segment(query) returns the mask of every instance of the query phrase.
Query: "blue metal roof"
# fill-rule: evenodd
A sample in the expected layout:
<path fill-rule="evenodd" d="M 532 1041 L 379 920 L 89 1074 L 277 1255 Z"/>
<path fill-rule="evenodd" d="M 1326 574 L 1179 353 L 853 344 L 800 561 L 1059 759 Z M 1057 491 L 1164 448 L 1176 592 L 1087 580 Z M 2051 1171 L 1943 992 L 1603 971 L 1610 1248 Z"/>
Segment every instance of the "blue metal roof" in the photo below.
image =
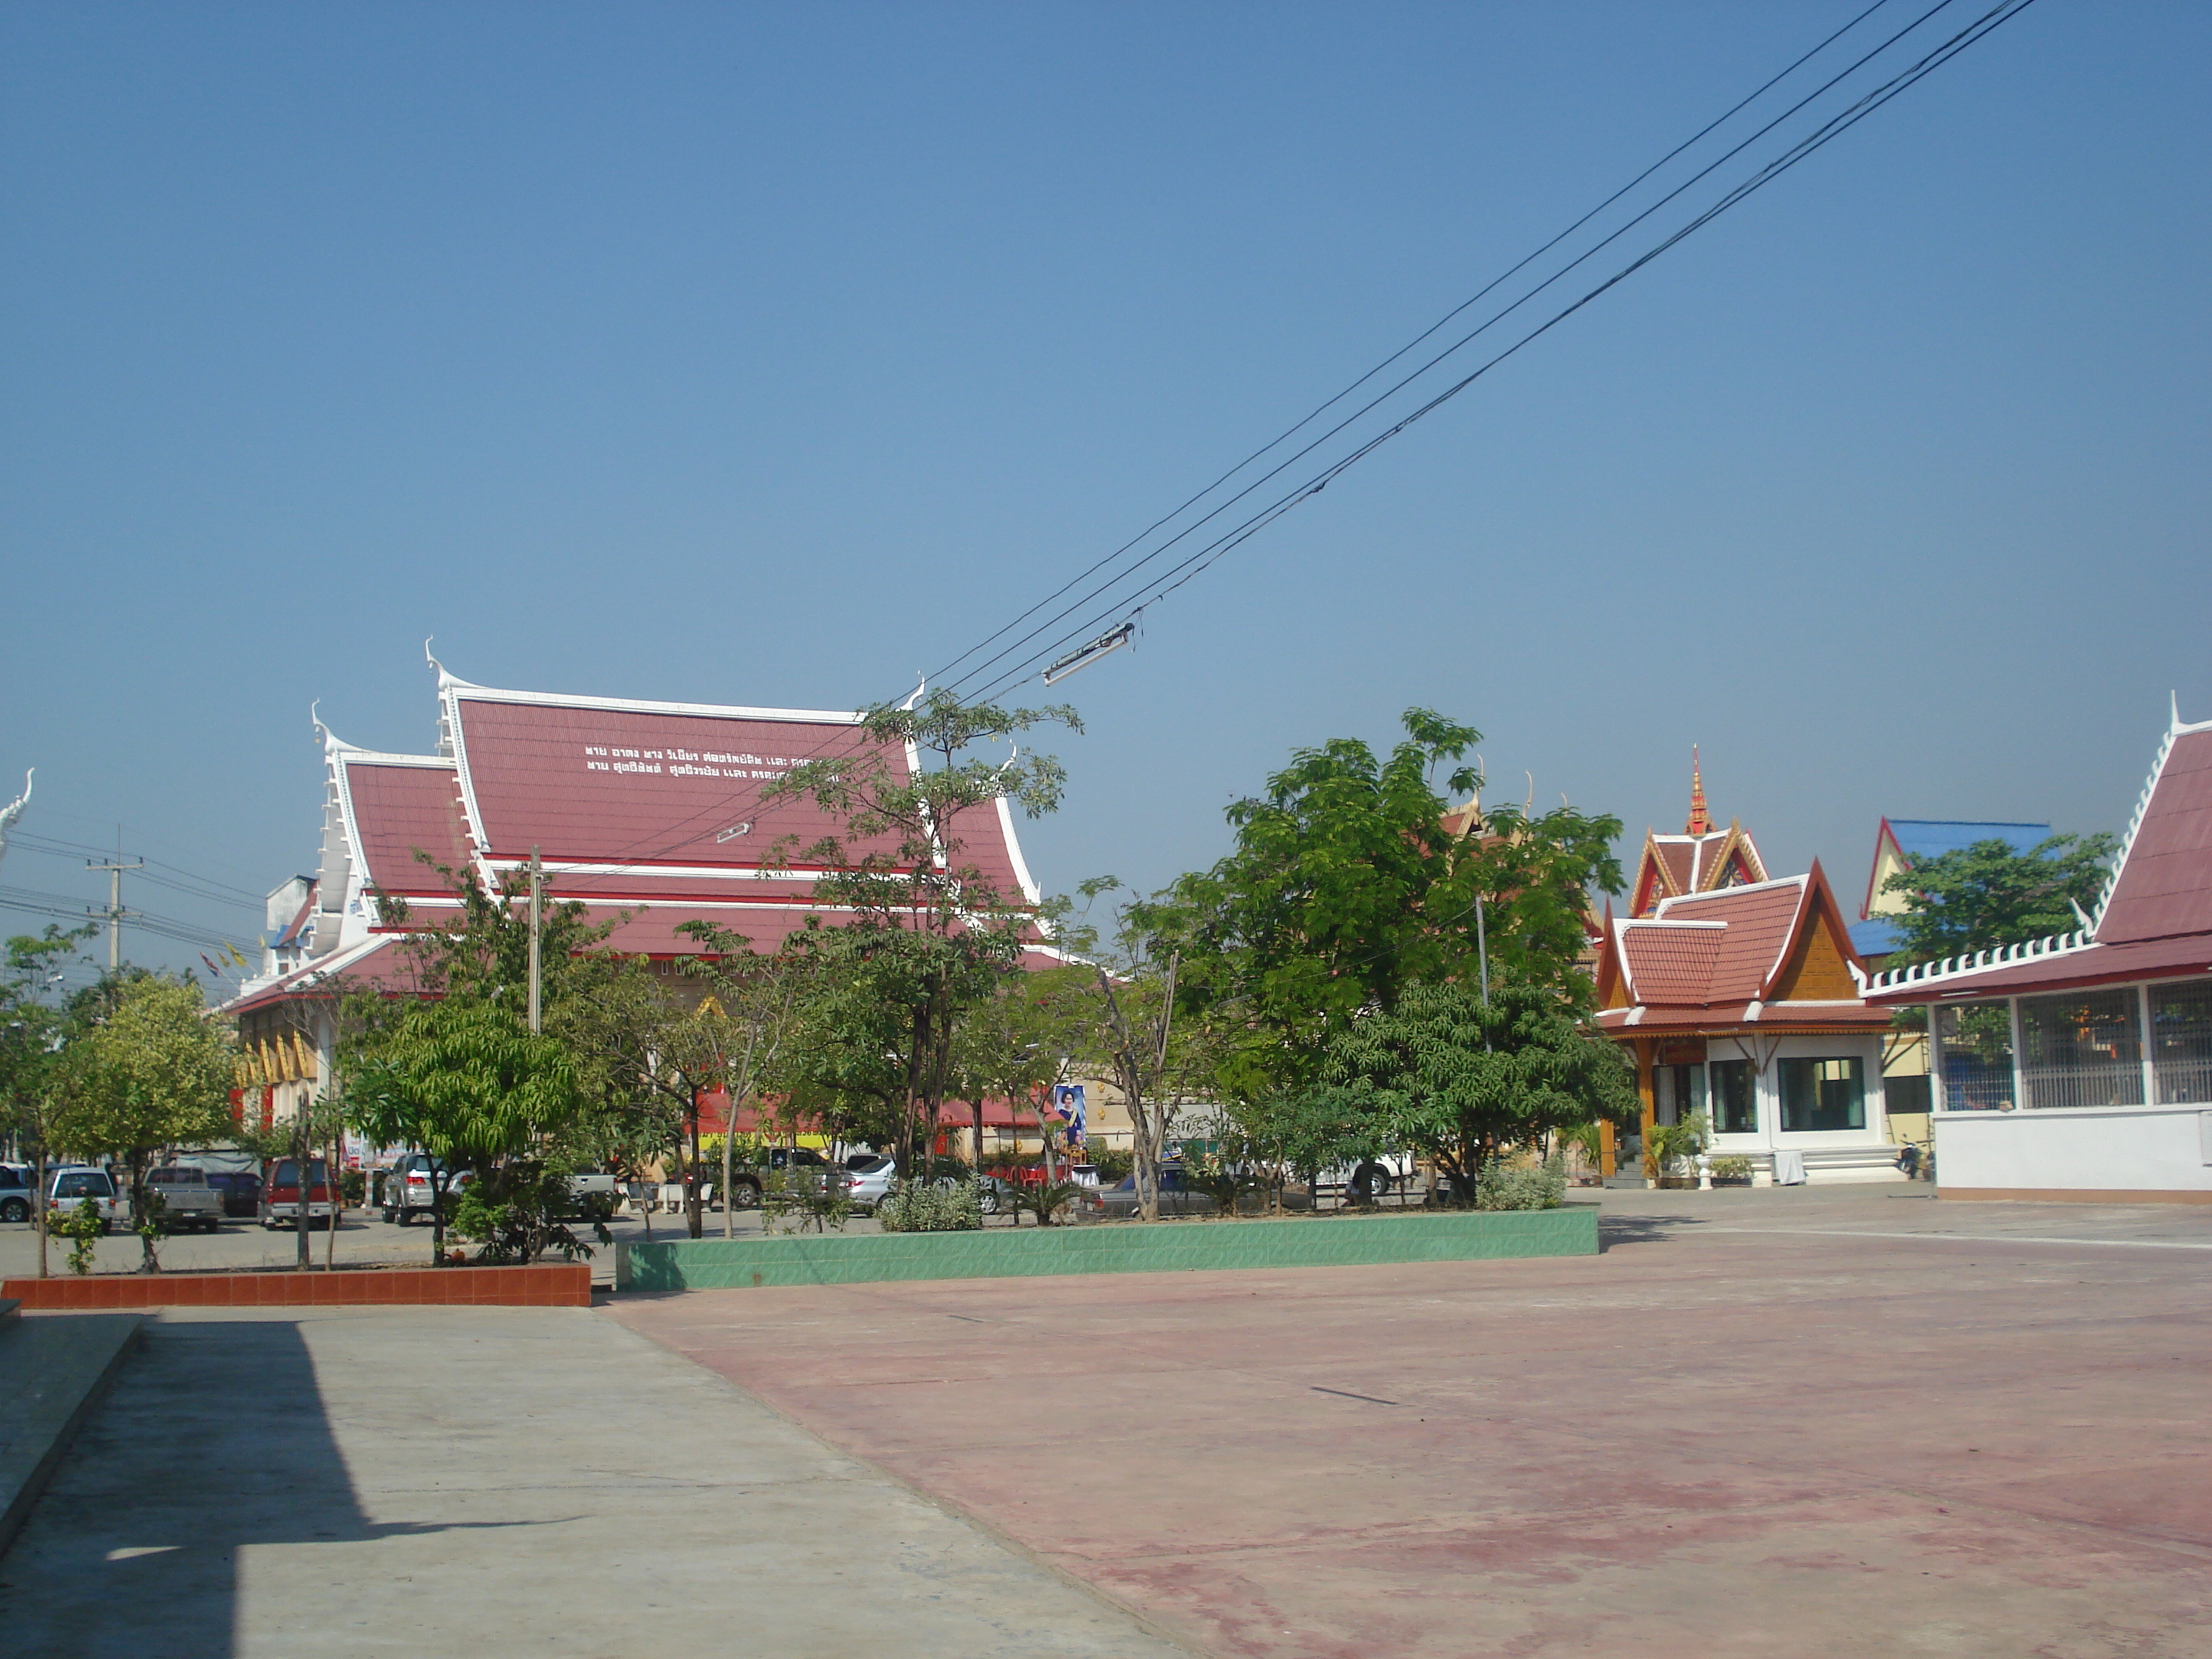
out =
<path fill-rule="evenodd" d="M 2049 823 L 1905 820 L 1888 819 L 1890 829 L 1901 851 L 1909 858 L 1936 857 L 1966 848 L 1980 841 L 1996 840 L 2004 842 L 2017 853 L 2025 854 L 2051 835 Z"/>
<path fill-rule="evenodd" d="M 1878 916 L 1850 925 L 1848 932 L 1852 945 L 1862 957 L 1874 957 L 1887 955 L 1896 948 L 1898 928 L 1894 919 Z"/>

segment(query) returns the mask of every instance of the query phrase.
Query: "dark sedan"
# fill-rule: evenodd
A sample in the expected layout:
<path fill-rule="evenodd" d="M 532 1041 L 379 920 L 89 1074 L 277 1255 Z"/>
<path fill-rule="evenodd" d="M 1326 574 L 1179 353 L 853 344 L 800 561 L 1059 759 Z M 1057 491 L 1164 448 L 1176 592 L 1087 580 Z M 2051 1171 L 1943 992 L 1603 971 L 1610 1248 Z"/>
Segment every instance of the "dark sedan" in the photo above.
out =
<path fill-rule="evenodd" d="M 1163 1216 L 1189 1216 L 1212 1214 L 1218 1207 L 1212 1196 L 1187 1188 L 1182 1167 L 1179 1164 L 1163 1164 L 1159 1172 L 1159 1213 Z M 1133 1174 L 1100 1194 L 1104 1215 L 1112 1218 L 1127 1218 L 1139 1213 L 1140 1206 Z"/>
<path fill-rule="evenodd" d="M 209 1171 L 206 1176 L 207 1184 L 221 1193 L 222 1213 L 227 1218 L 252 1217 L 258 1215 L 262 1184 L 260 1176 L 252 1172 Z"/>

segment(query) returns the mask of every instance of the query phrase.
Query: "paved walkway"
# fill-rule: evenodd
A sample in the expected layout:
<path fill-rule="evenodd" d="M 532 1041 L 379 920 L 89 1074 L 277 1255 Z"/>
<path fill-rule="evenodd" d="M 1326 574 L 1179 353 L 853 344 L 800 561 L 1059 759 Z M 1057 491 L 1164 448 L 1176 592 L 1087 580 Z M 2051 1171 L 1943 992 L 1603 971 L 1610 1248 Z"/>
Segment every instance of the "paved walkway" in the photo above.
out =
<path fill-rule="evenodd" d="M 1346 1659 L 1372 1656 L 1977 1656 L 1992 1659 L 2198 1659 L 2212 1643 L 2212 1215 L 2195 1210 L 1936 1204 L 1923 1187 L 1607 1194 L 1607 1254 L 1577 1260 L 705 1292 L 619 1304 L 612 1316 L 738 1382 L 838 1444 L 951 1501 L 1213 1654 Z"/>
<path fill-rule="evenodd" d="M 1133 1618 L 768 1411 L 720 1380 L 586 1310 L 436 1308 L 167 1316 L 153 1327 L 0 1568 L 0 1653 L 55 1659 L 298 1659 L 386 1654 L 430 1659 L 506 1659 L 520 1655 L 796 1659 L 1168 1659 L 1182 1651 Z"/>

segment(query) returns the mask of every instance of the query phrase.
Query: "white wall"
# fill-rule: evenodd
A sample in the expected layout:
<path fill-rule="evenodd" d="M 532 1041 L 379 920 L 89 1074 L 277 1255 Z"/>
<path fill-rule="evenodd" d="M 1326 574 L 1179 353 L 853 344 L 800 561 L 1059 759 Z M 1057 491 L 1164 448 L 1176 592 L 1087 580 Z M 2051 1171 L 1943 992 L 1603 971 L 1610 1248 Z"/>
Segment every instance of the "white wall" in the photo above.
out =
<path fill-rule="evenodd" d="M 2212 1109 L 2191 1105 L 1935 1114 L 1934 1118 L 1938 1188 L 2134 1192 L 2195 1192 L 2212 1195 Z"/>

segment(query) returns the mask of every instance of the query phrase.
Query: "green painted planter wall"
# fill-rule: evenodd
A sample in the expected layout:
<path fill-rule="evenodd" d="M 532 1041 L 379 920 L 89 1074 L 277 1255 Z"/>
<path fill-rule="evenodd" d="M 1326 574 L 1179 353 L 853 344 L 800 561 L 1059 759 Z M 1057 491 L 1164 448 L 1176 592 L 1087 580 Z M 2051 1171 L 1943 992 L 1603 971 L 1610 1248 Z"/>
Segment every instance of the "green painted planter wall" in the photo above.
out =
<path fill-rule="evenodd" d="M 1100 1224 L 942 1233 L 798 1236 L 623 1244 L 617 1247 L 617 1289 L 658 1291 L 923 1279 L 1280 1267 L 1589 1255 L 1598 1254 L 1597 1212 L 1595 1206 L 1571 1206 L 1549 1211 L 1336 1217 L 1297 1220 Z"/>

